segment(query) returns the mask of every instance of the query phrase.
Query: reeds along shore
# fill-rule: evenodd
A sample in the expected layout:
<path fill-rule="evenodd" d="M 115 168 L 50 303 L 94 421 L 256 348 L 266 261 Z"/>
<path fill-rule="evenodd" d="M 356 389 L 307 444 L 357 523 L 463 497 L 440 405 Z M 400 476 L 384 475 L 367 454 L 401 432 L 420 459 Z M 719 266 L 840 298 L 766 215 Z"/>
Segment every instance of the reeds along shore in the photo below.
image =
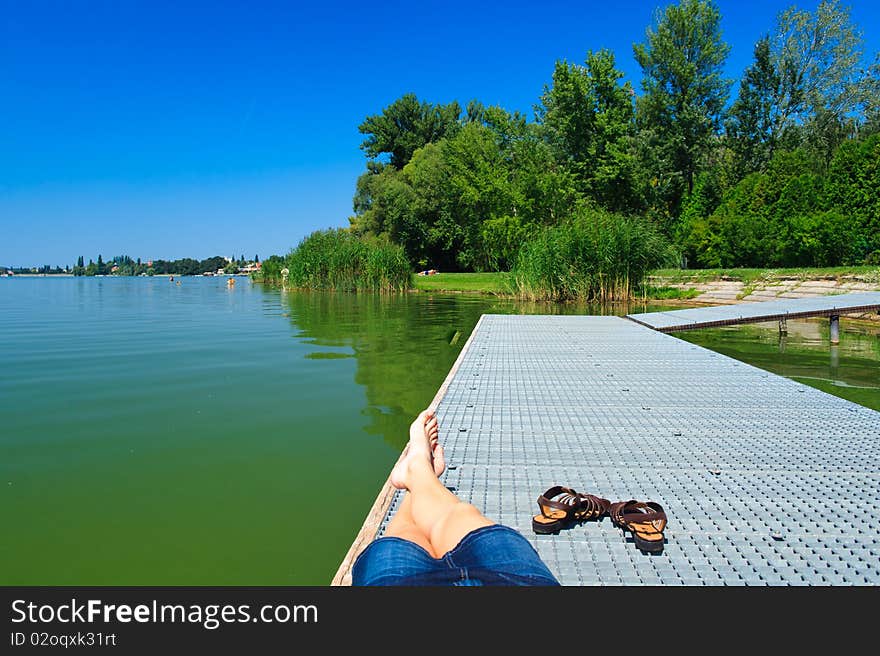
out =
<path fill-rule="evenodd" d="M 669 244 L 652 225 L 643 219 L 615 215 L 593 210 L 586 210 L 567 223 L 548 228 L 521 248 L 512 273 L 514 293 L 522 299 L 564 301 L 570 300 L 610 302 L 630 300 L 652 270 L 670 264 L 677 257 Z"/>
<path fill-rule="evenodd" d="M 531 301 L 563 301 L 606 302 L 631 300 L 651 270 L 674 263 L 676 256 L 670 245 L 650 223 L 640 218 L 616 215 L 592 209 L 582 209 L 572 220 L 545 229 L 521 246 L 511 277 L 514 296 Z M 380 239 L 365 239 L 343 229 L 331 229 L 312 233 L 284 258 L 274 257 L 262 262 L 262 281 L 300 288 L 322 290 L 400 292 L 413 287 L 413 274 L 403 248 Z"/>
<path fill-rule="evenodd" d="M 323 290 L 399 292 L 412 288 L 412 274 L 409 263 L 402 247 L 379 240 L 364 240 L 343 229 L 331 229 L 313 232 L 285 257 L 263 263 L 262 274 L 264 282 L 285 283 L 293 287 Z"/>

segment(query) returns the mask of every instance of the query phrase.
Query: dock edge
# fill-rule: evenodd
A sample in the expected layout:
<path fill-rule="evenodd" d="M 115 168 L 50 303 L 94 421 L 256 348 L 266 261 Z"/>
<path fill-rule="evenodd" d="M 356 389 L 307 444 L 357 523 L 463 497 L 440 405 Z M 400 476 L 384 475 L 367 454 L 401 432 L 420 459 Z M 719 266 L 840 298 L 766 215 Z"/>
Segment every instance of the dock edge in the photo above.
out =
<path fill-rule="evenodd" d="M 368 513 L 360 530 L 354 540 L 331 582 L 330 586 L 351 586 L 351 569 L 358 556 L 375 537 L 393 499 L 396 489 L 390 483 L 390 473 Z M 486 314 L 482 314 L 467 339 L 446 377 L 428 407 L 432 410 L 436 410 L 445 395 L 452 380 L 459 368 Z"/>

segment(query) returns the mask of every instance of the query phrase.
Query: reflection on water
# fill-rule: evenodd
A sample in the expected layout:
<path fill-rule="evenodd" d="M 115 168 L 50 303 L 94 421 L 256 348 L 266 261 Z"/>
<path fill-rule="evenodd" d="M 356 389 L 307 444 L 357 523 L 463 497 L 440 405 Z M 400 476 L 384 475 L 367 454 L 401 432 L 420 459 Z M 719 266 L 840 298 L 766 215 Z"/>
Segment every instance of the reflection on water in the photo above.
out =
<path fill-rule="evenodd" d="M 776 322 L 689 331 L 677 333 L 678 337 L 772 372 L 875 409 L 880 410 L 880 324 L 853 322 L 843 318 L 841 322 L 840 344 L 830 345 L 830 329 L 828 319 L 791 320 L 787 321 L 787 333 L 781 333 Z"/>
<path fill-rule="evenodd" d="M 430 403 L 481 314 L 625 314 L 632 311 L 644 311 L 644 306 L 614 306 L 606 307 L 575 304 L 525 303 L 476 295 L 415 293 L 400 295 L 317 293 L 289 290 L 280 293 L 297 338 L 318 348 L 304 357 L 314 359 L 356 358 L 354 381 L 365 389 L 367 404 L 362 411 L 367 420 L 363 428 L 368 434 L 381 436 L 397 450 L 405 444 L 408 425 L 412 418 Z M 327 351 L 330 346 L 344 351 Z"/>

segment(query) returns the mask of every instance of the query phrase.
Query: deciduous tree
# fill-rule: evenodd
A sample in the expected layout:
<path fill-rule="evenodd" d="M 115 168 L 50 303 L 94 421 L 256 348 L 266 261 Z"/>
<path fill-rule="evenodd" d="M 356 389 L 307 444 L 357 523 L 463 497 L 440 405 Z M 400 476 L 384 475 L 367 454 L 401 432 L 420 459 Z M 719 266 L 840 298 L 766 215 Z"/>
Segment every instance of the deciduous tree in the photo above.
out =
<path fill-rule="evenodd" d="M 540 102 L 535 108 L 537 118 L 557 156 L 576 176 L 585 195 L 594 199 L 601 205 L 612 210 L 627 210 L 640 209 L 640 203 L 636 197 L 634 180 L 635 162 L 632 145 L 634 130 L 633 90 L 629 82 L 621 83 L 624 74 L 616 68 L 613 52 L 604 50 L 588 52 L 584 67 L 558 60 L 554 69 L 552 86 L 546 86 Z"/>
<path fill-rule="evenodd" d="M 677 217 L 683 195 L 693 189 L 694 179 L 706 154 L 714 148 L 724 115 L 730 83 L 723 75 L 723 66 L 730 48 L 722 39 L 719 10 L 712 0 L 682 0 L 679 4 L 669 6 L 655 19 L 655 25 L 647 30 L 645 41 L 634 45 L 634 54 L 643 71 L 642 86 L 644 93 L 637 101 L 637 123 L 642 130 L 649 132 L 653 145 L 661 150 L 653 163 L 663 168 L 647 172 L 655 189 L 662 190 L 670 217 Z"/>
<path fill-rule="evenodd" d="M 361 133 L 367 136 L 361 145 L 367 156 L 373 159 L 383 154 L 390 154 L 390 164 L 398 169 L 402 169 L 410 160 L 416 150 L 426 145 L 454 134 L 460 126 L 459 119 L 462 110 L 456 101 L 446 105 L 434 105 L 424 102 L 420 102 L 414 94 L 409 93 L 396 100 L 384 109 L 381 114 L 368 116 L 358 128 Z"/>

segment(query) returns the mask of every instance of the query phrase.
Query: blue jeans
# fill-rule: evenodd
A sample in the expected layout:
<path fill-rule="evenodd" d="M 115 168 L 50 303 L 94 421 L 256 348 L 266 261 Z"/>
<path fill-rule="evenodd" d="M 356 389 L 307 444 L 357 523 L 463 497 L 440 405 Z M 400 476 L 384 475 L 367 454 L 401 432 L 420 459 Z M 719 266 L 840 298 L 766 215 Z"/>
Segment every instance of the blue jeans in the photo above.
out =
<path fill-rule="evenodd" d="M 384 537 L 374 540 L 358 557 L 353 565 L 352 580 L 354 586 L 483 586 L 496 585 L 519 586 L 559 586 L 558 582 L 526 539 L 514 529 L 497 524 L 472 530 L 450 551 L 440 558 L 435 558 L 419 545 L 398 537 Z"/>

